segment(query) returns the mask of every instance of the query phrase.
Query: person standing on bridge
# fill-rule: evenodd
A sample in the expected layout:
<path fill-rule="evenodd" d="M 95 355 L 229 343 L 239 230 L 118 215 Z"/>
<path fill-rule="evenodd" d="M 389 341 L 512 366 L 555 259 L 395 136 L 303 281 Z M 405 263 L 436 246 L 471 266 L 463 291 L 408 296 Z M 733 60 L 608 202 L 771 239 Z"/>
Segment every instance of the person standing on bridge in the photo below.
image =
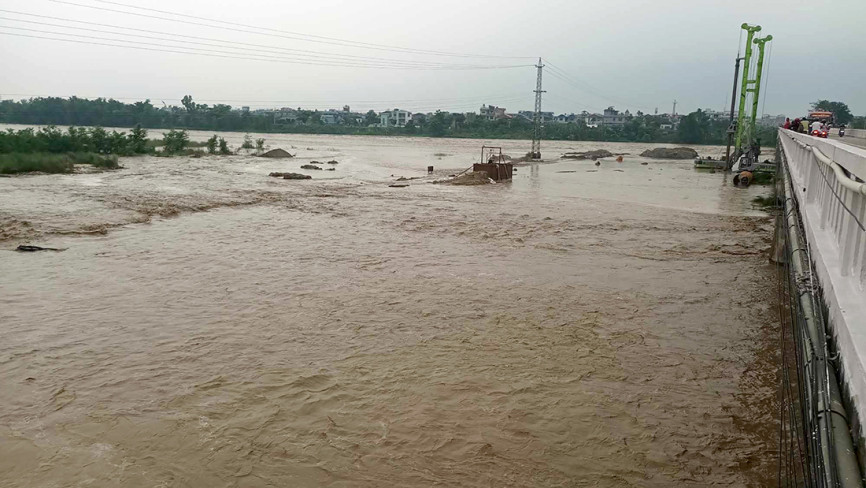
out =
<path fill-rule="evenodd" d="M 796 132 L 801 132 L 801 121 L 799 118 L 795 118 L 790 128 L 792 130 Z"/>
<path fill-rule="evenodd" d="M 809 125 L 808 120 L 804 119 L 802 119 L 800 123 L 800 126 L 798 132 L 805 133 L 809 134 Z"/>
<path fill-rule="evenodd" d="M 784 123 L 782 127 L 784 128 L 782 129 L 790 129 L 791 127 L 791 122 L 789 118 L 786 118 Z"/>

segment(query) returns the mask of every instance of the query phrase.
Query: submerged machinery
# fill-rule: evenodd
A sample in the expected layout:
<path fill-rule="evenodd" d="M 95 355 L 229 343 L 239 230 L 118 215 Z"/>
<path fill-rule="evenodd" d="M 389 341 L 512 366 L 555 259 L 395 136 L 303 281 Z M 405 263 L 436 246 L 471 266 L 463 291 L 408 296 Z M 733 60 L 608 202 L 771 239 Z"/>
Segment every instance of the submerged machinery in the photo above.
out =
<path fill-rule="evenodd" d="M 735 172 L 734 184 L 748 184 L 754 171 L 772 171 L 775 166 L 759 163 L 760 143 L 756 131 L 756 122 L 764 67 L 765 49 L 768 43 L 774 38 L 770 35 L 763 37 L 755 37 L 761 30 L 761 26 L 744 23 L 740 26 L 746 37 L 745 51 L 741 57 L 739 50 L 735 62 L 735 69 L 731 100 L 729 127 L 727 131 L 727 146 L 723 161 L 699 159 L 695 161 L 695 168 L 717 168 Z M 742 62 L 742 77 L 739 76 Z M 737 103 L 739 89 L 739 105 Z"/>
<path fill-rule="evenodd" d="M 735 71 L 734 94 L 732 99 L 731 120 L 731 125 L 728 130 L 728 148 L 726 152 L 726 170 L 734 170 L 737 174 L 734 181 L 739 182 L 741 172 L 752 172 L 758 169 L 760 150 L 760 141 L 757 137 L 756 130 L 756 123 L 762 79 L 766 45 L 773 39 L 771 35 L 761 38 L 754 37 L 761 30 L 761 26 L 744 23 L 741 27 L 746 33 L 745 53 L 741 59 L 738 55 Z M 737 73 L 740 61 L 744 62 L 743 67 L 737 117 L 735 121 L 733 108 L 736 97 Z M 734 153 L 729 153 L 732 141 Z M 757 49 L 757 56 L 753 55 Z"/>

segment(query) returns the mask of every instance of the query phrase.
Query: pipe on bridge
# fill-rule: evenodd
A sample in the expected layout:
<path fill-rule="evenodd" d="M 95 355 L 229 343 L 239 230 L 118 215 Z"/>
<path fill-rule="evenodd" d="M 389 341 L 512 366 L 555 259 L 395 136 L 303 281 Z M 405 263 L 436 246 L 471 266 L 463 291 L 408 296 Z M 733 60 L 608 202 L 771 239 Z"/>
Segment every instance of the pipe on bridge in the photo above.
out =
<path fill-rule="evenodd" d="M 814 363 L 818 372 L 827 371 L 826 382 L 818 380 L 827 387 L 817 392 L 811 392 L 817 396 L 819 440 L 823 465 L 827 468 L 824 474 L 826 487 L 862 488 L 863 484 L 851 434 L 846 411 L 843 404 L 836 373 L 825 354 L 825 349 L 804 347 L 802 353 L 807 364 Z M 787 235 L 791 248 L 789 262 L 793 271 L 795 283 L 806 283 L 810 281 L 810 264 L 806 258 L 807 248 L 801 243 L 799 217 L 797 212 L 785 212 Z M 798 289 L 798 299 L 803 312 L 806 331 L 812 345 L 827 344 L 825 335 L 820 329 L 818 316 L 814 306 L 812 291 L 808 288 Z M 790 178 L 785 167 L 783 173 L 786 199 L 795 200 Z"/>

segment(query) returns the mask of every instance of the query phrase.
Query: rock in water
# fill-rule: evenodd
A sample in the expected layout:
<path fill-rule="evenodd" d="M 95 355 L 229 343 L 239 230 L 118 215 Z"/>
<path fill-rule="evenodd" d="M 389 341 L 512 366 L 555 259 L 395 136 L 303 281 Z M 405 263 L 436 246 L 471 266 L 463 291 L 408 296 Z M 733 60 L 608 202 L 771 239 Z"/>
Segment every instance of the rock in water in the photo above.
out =
<path fill-rule="evenodd" d="M 309 175 L 300 174 L 294 173 L 286 173 L 283 177 L 283 179 L 298 180 L 302 180 L 311 179 L 313 178 Z"/>
<path fill-rule="evenodd" d="M 675 148 L 656 148 L 645 151 L 639 155 L 643 157 L 662 159 L 694 159 L 699 155 L 694 149 L 686 147 L 677 147 Z"/>
<path fill-rule="evenodd" d="M 261 157 L 272 158 L 293 158 L 294 156 L 288 152 L 280 148 L 276 148 L 268 151 L 260 155 Z"/>
<path fill-rule="evenodd" d="M 300 167 L 301 169 L 314 170 L 319 170 L 323 169 L 321 167 L 310 164 L 305 164 Z"/>
<path fill-rule="evenodd" d="M 327 164 L 331 164 L 334 165 L 339 164 L 339 162 L 335 160 L 331 160 L 327 162 Z"/>

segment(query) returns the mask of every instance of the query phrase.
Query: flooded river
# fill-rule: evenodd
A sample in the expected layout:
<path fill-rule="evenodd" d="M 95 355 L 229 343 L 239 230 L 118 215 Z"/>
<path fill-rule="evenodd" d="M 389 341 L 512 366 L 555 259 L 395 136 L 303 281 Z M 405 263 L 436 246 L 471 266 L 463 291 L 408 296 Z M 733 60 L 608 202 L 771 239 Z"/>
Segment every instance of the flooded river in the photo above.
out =
<path fill-rule="evenodd" d="M 437 178 L 464 169 L 478 158 L 483 141 L 368 137 L 265 135 L 268 144 L 298 153 L 294 160 L 268 160 L 249 156 L 121 159 L 124 169 L 109 172 L 0 178 L 0 482 L 9 487 L 146 487 L 709 486 L 765 486 L 775 479 L 775 334 L 766 251 L 772 238 L 771 222 L 749 202 L 765 188 L 733 189 L 721 174 L 696 173 L 688 162 L 650 160 L 635 156 L 650 145 L 558 142 L 541 146 L 548 163 L 520 167 L 512 183 L 467 187 L 430 184 L 425 166 L 435 165 Z M 310 171 L 313 181 L 291 181 L 267 177 L 270 171 L 294 171 L 309 161 L 339 160 L 335 171 Z M 597 149 L 628 153 L 624 162 L 556 161 L 563 151 Z M 63 248 L 63 252 L 15 253 L 21 243 Z M 513 156 L 527 152 L 526 141 L 495 141 Z M 405 189 L 386 186 L 398 176 L 421 177 Z M 717 156 L 720 148 L 702 148 L 702 154 Z"/>

